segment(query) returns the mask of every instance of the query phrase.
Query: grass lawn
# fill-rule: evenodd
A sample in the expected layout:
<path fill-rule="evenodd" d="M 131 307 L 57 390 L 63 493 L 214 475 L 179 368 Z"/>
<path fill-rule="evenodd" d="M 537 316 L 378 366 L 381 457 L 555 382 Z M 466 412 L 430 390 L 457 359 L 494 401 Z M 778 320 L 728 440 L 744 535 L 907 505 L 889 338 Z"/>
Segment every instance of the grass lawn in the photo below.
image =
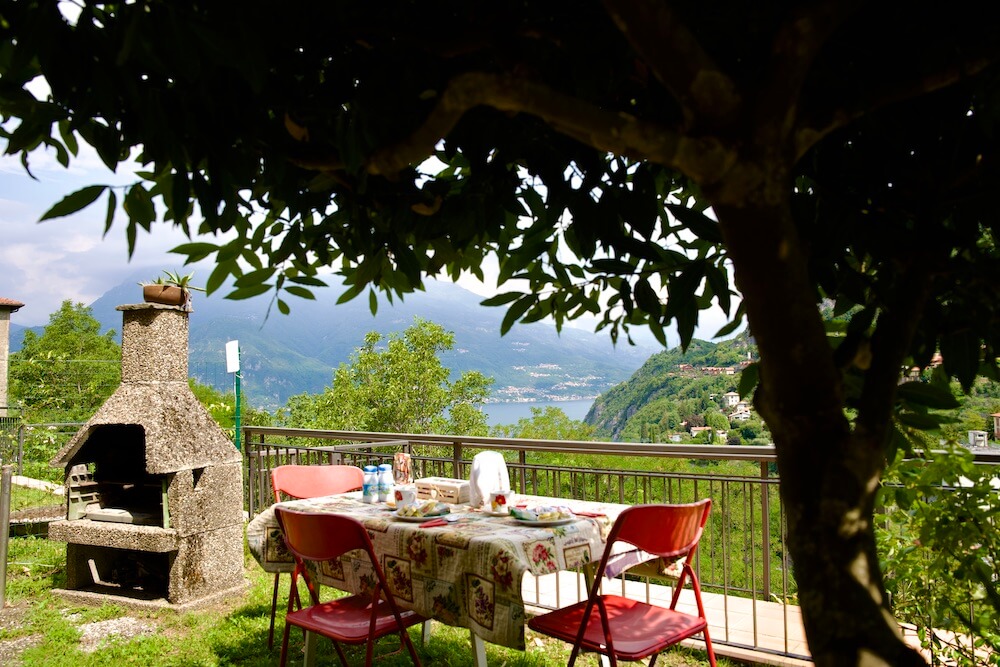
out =
<path fill-rule="evenodd" d="M 139 612 L 114 605 L 84 607 L 68 604 L 50 591 L 63 585 L 65 545 L 38 538 L 13 538 L 9 545 L 6 608 L 0 611 L 0 665 L 79 667 L 141 665 L 145 667 L 247 665 L 277 665 L 279 656 L 283 611 L 277 619 L 275 649 L 267 650 L 267 643 L 272 577 L 261 570 L 247 552 L 246 561 L 247 593 L 220 606 L 181 614 L 173 611 Z M 555 667 L 567 664 L 568 646 L 529 631 L 526 636 L 528 649 L 524 652 L 487 644 L 488 663 L 493 667 Z M 410 631 L 424 665 L 464 666 L 473 664 L 468 631 L 434 623 L 430 643 L 421 646 L 419 625 Z M 708 665 L 703 652 L 674 649 L 661 656 L 657 663 L 666 667 Z M 316 665 L 340 665 L 330 642 L 320 639 Z M 291 634 L 288 665 L 301 664 L 302 633 L 296 631 Z M 410 665 L 409 655 L 403 653 L 378 660 L 380 666 Z M 376 652 L 389 653 L 398 648 L 398 643 L 387 637 L 377 645 Z M 348 652 L 353 664 L 363 664 L 363 647 Z M 581 665 L 597 665 L 596 656 L 588 655 L 577 662 Z M 287 592 L 288 577 L 283 577 L 279 605 Z M 720 666 L 734 665 L 720 658 Z"/>

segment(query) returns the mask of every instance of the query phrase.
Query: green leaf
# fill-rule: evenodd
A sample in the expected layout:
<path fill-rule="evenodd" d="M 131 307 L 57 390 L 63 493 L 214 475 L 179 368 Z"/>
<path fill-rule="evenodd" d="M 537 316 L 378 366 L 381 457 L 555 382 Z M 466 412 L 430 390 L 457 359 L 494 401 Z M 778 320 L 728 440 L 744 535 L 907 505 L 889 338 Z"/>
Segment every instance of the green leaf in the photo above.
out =
<path fill-rule="evenodd" d="M 727 336 L 737 330 L 743 323 L 743 318 L 740 317 L 729 322 L 717 331 L 713 338 L 719 338 Z"/>
<path fill-rule="evenodd" d="M 635 267 L 629 263 L 619 259 L 604 258 L 602 259 L 594 259 L 591 263 L 591 269 L 596 272 L 604 273 L 608 273 L 616 275 L 632 275 L 635 271 Z"/>
<path fill-rule="evenodd" d="M 235 260 L 223 261 L 220 260 L 208 278 L 206 285 L 206 292 L 211 293 L 220 288 L 228 276 L 233 274 L 238 270 L 238 266 Z"/>
<path fill-rule="evenodd" d="M 315 300 L 315 295 L 311 291 L 306 288 L 298 286 L 289 286 L 284 290 L 288 293 L 299 297 L 305 299 L 311 300 Z"/>
<path fill-rule="evenodd" d="M 528 294 L 523 296 L 510 307 L 505 315 L 501 325 L 500 335 L 505 334 L 535 302 L 537 297 L 533 294 Z"/>
<path fill-rule="evenodd" d="M 232 300 L 241 300 L 251 298 L 268 292 L 271 288 L 270 284 L 262 283 L 234 290 L 225 297 Z"/>
<path fill-rule="evenodd" d="M 73 214 L 94 202 L 109 186 L 103 185 L 92 185 L 81 189 L 67 196 L 54 205 L 38 221 L 42 221 L 65 216 Z"/>
<path fill-rule="evenodd" d="M 948 389 L 939 387 L 928 383 L 918 382 L 908 382 L 898 385 L 897 394 L 901 400 L 935 409 L 954 409 L 960 407 L 960 403 Z"/>
<path fill-rule="evenodd" d="M 105 227 L 104 234 L 106 235 L 110 230 L 112 226 L 114 217 L 117 207 L 117 196 L 112 188 L 108 188 L 109 195 L 108 199 L 105 223 Z"/>
<path fill-rule="evenodd" d="M 902 424 L 906 425 L 919 430 L 932 430 L 938 428 L 941 424 L 941 419 L 933 415 L 925 413 L 917 412 L 902 411 L 897 413 L 897 417 Z"/>
<path fill-rule="evenodd" d="M 967 332 L 961 332 L 942 337 L 941 344 L 941 352 L 947 372 L 957 378 L 966 392 L 970 390 L 978 371 L 981 343 L 978 337 Z"/>
<path fill-rule="evenodd" d="M 328 285 L 323 280 L 310 276 L 296 276 L 288 278 L 289 281 L 297 284 L 318 287 L 325 287 Z"/>
<path fill-rule="evenodd" d="M 650 321 L 648 325 L 649 329 L 656 339 L 663 347 L 667 347 L 667 342 L 665 333 L 663 328 L 658 321 Z"/>
<path fill-rule="evenodd" d="M 277 306 L 280 313 L 287 316 L 290 312 L 290 308 L 286 302 L 280 299 L 277 299 Z"/>
<path fill-rule="evenodd" d="M 723 239 L 718 223 L 699 212 L 679 204 L 667 204 L 667 209 L 689 230 L 702 240 L 721 245 Z"/>
<path fill-rule="evenodd" d="M 746 399 L 752 394 L 759 382 L 759 367 L 757 362 L 753 362 L 745 367 L 741 372 L 738 389 L 741 399 Z"/>
<path fill-rule="evenodd" d="M 252 271 L 244 274 L 235 280 L 235 286 L 239 288 L 249 287 L 261 284 L 270 279 L 276 271 L 276 267 L 269 267 L 263 269 Z"/>
<path fill-rule="evenodd" d="M 728 316 L 731 301 L 731 297 L 727 272 L 723 269 L 714 265 L 706 266 L 705 274 L 707 285 L 715 295 L 720 308 Z"/>
<path fill-rule="evenodd" d="M 70 123 L 66 120 L 62 120 L 58 124 L 59 131 L 67 149 L 73 156 L 77 156 L 78 152 L 78 143 L 74 133 L 70 127 Z"/>
<path fill-rule="evenodd" d="M 364 290 L 364 283 L 358 283 L 356 284 L 351 284 L 345 292 L 341 294 L 337 301 L 338 306 L 340 304 L 346 303 L 359 295 Z M 370 300 L 375 296 L 370 294 Z"/>
<path fill-rule="evenodd" d="M 502 306 L 512 302 L 524 295 L 518 292 L 505 292 L 486 299 L 481 302 L 481 305 L 491 307 Z"/>
<path fill-rule="evenodd" d="M 197 262 L 207 257 L 218 250 L 219 246 L 215 244 L 202 242 L 182 244 L 175 247 L 170 252 L 184 255 L 188 257 L 188 262 Z"/>
<path fill-rule="evenodd" d="M 129 189 L 124 201 L 123 208 L 129 216 L 131 221 L 149 231 L 151 223 L 156 219 L 155 209 L 148 191 L 140 183 L 136 183 Z"/>
<path fill-rule="evenodd" d="M 663 308 L 662 304 L 656 292 L 645 278 L 640 278 L 636 283 L 634 289 L 634 296 L 636 304 L 644 311 L 653 315 L 658 315 L 662 312 Z"/>

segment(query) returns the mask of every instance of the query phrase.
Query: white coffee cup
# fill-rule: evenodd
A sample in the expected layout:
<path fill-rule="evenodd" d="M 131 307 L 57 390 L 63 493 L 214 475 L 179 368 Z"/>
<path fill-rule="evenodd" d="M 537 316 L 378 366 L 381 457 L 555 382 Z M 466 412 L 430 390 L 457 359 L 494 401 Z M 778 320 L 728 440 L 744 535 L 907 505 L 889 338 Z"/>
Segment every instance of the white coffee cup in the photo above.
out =
<path fill-rule="evenodd" d="M 395 503 L 397 507 L 408 507 L 417 503 L 417 492 L 415 487 L 409 486 L 396 486 L 394 492 Z"/>
<path fill-rule="evenodd" d="M 490 511 L 497 514 L 502 513 L 504 514 L 509 513 L 510 508 L 513 503 L 513 492 L 510 490 L 495 491 L 490 493 L 487 501 L 486 508 Z"/>

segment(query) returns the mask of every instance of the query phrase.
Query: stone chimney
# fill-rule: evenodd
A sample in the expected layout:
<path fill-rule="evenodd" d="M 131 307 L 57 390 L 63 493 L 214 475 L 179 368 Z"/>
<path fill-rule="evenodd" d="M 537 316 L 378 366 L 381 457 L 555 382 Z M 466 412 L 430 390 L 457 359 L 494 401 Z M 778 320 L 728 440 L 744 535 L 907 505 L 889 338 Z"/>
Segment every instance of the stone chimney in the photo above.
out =
<path fill-rule="evenodd" d="M 10 314 L 20 309 L 25 304 L 0 296 L 0 417 L 7 417 L 8 399 L 8 377 Z"/>

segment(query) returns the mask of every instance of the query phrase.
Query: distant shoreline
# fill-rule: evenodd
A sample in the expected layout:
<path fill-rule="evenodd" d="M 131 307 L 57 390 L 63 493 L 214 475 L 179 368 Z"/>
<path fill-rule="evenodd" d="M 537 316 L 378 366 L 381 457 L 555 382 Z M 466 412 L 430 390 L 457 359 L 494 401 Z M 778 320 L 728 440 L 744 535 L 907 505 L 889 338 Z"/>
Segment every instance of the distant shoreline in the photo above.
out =
<path fill-rule="evenodd" d="M 597 397 L 591 398 L 566 399 L 543 401 L 512 401 L 489 403 L 485 404 L 483 409 L 487 416 L 487 422 L 489 426 L 516 424 L 522 418 L 526 419 L 531 417 L 531 408 L 536 407 L 542 409 L 549 407 L 555 407 L 560 409 L 571 419 L 582 421 Z"/>

